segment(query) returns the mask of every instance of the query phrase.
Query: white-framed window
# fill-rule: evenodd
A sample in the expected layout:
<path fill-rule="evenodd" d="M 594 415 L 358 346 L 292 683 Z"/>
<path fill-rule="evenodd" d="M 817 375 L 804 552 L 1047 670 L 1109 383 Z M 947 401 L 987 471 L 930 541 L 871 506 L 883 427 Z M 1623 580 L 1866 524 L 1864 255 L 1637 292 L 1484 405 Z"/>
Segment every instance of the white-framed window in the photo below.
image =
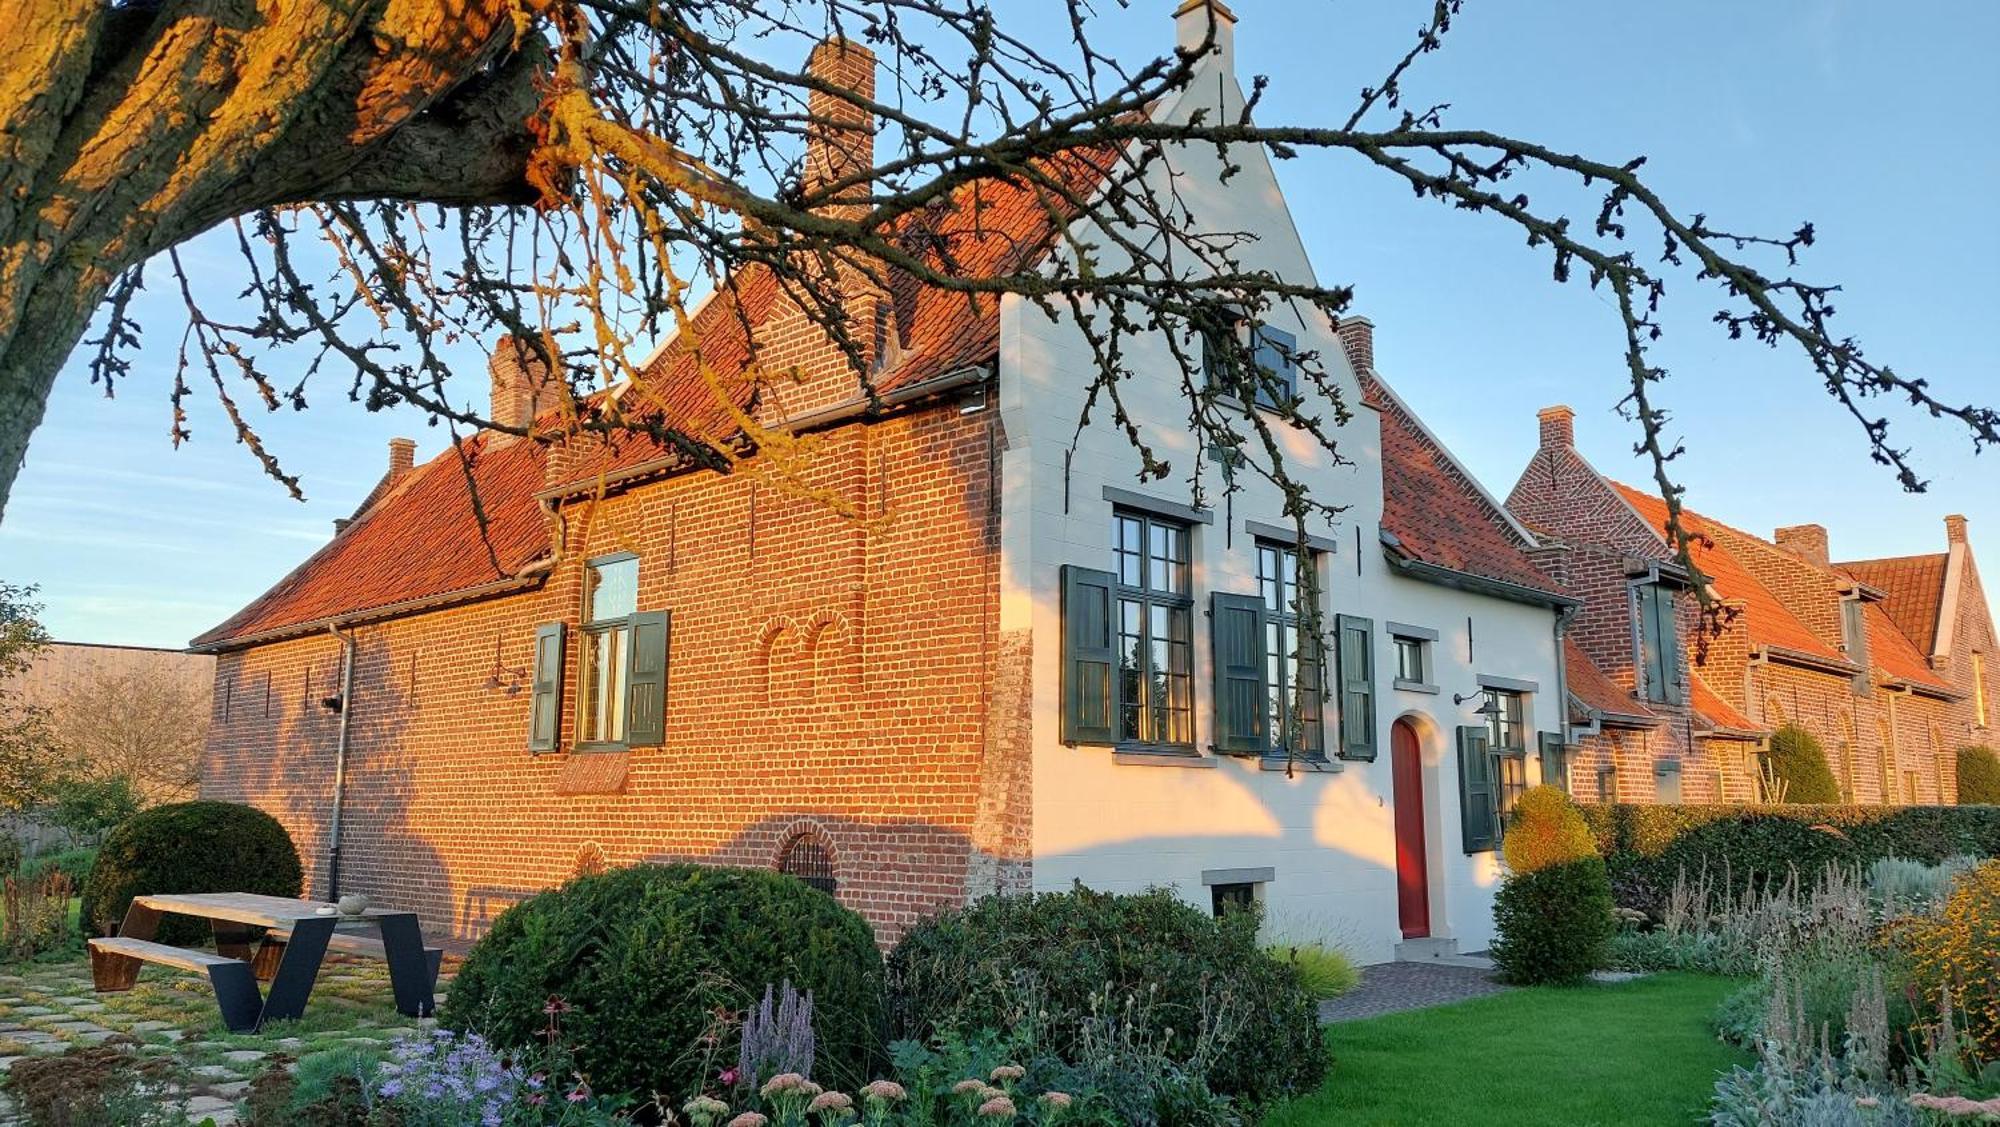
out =
<path fill-rule="evenodd" d="M 1265 652 L 1268 730 L 1272 749 L 1313 757 L 1324 755 L 1324 691 L 1318 645 L 1302 625 L 1299 553 L 1292 547 L 1261 540 L 1255 545 L 1259 596 L 1265 607 Z M 1307 550 L 1308 567 L 1318 568 L 1318 553 Z"/>
<path fill-rule="evenodd" d="M 1190 528 L 1185 524 L 1151 514 L 1118 510 L 1113 515 L 1113 571 L 1117 579 L 1118 743 L 1186 748 L 1194 744 L 1194 715 Z"/>
<path fill-rule="evenodd" d="M 585 744 L 623 744 L 627 734 L 627 679 L 630 669 L 632 638 L 631 619 L 637 608 L 639 559 L 633 555 L 624 554 L 592 560 L 586 563 L 578 708 L 578 740 Z"/>

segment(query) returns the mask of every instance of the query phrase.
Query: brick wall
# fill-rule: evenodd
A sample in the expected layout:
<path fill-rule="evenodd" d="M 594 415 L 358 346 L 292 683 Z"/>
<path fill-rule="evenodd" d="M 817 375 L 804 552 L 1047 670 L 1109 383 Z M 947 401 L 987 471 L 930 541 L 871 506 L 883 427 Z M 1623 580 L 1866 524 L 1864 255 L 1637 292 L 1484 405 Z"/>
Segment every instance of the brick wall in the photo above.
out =
<path fill-rule="evenodd" d="M 991 469 L 997 420 L 944 407 L 824 433 L 805 484 L 847 501 L 866 518 L 852 520 L 748 473 L 681 477 L 562 509 L 563 561 L 539 590 L 358 627 L 341 886 L 419 909 L 429 927 L 470 937 L 513 901 L 572 875 L 582 858 L 618 863 L 678 858 L 771 868 L 794 833 L 811 833 L 832 852 L 842 901 L 867 915 L 887 943 L 924 912 L 965 899 L 970 869 L 981 870 L 980 890 L 1025 880 L 1026 772 L 1006 769 L 1017 743 L 991 726 L 998 567 Z M 326 890 L 326 830 L 338 719 L 317 702 L 336 690 L 340 645 L 321 634 L 222 655 L 214 725 L 205 759 L 204 794 L 263 806 L 293 831 L 316 891 Z M 533 640 L 538 623 L 570 623 L 563 739 L 573 734 L 583 561 L 616 550 L 640 555 L 639 609 L 673 611 L 665 746 L 614 753 L 525 751 Z"/>

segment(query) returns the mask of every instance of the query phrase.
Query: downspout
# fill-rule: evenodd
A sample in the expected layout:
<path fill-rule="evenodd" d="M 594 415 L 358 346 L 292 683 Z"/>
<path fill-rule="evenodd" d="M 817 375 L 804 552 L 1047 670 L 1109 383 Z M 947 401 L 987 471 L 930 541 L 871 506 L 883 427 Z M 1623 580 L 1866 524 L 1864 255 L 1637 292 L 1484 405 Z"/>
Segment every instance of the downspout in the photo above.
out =
<path fill-rule="evenodd" d="M 340 893 L 340 866 L 342 817 L 352 703 L 353 674 L 355 641 L 351 634 L 343 633 L 337 624 L 328 624 L 329 633 L 341 642 L 343 649 L 339 723 L 329 825 L 327 901 L 338 900 Z"/>
<path fill-rule="evenodd" d="M 1556 611 L 1552 628 L 1558 691 L 1558 730 L 1566 746 L 1572 743 L 1571 726 L 1569 722 L 1569 695 L 1565 647 L 1566 625 L 1574 613 L 1575 608 L 1563 608 Z"/>

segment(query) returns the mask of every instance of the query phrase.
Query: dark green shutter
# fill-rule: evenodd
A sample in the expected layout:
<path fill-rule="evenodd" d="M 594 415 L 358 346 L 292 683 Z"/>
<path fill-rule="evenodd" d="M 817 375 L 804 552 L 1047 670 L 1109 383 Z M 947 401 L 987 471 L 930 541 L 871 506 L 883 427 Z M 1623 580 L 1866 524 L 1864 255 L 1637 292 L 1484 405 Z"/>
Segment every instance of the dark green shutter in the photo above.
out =
<path fill-rule="evenodd" d="M 627 677 L 626 743 L 630 746 L 655 746 L 664 743 L 664 712 L 667 688 L 670 624 L 669 611 L 635 613 L 630 618 L 631 652 Z"/>
<path fill-rule="evenodd" d="M 1343 759 L 1374 760 L 1377 748 L 1375 716 L 1372 620 L 1339 614 L 1336 618 L 1340 693 L 1340 754 Z"/>
<path fill-rule="evenodd" d="M 1552 785 L 1568 793 L 1567 766 L 1567 746 L 1561 734 L 1554 732 L 1540 732 L 1539 737 L 1541 780 L 1544 785 Z"/>
<path fill-rule="evenodd" d="M 1461 813 L 1464 851 L 1468 854 L 1492 850 L 1496 845 L 1498 824 L 1494 765 L 1489 750 L 1489 730 L 1482 726 L 1461 726 L 1458 730 L 1458 765 L 1461 795 Z"/>
<path fill-rule="evenodd" d="M 1062 570 L 1062 740 L 1069 744 L 1111 744 L 1116 742 L 1116 720 L 1115 671 L 1117 662 L 1114 623 L 1116 577 L 1112 573 L 1067 565 Z"/>
<path fill-rule="evenodd" d="M 1670 588 L 1655 584 L 1653 588 L 1661 667 L 1661 700 L 1667 703 L 1680 704 L 1683 697 L 1680 674 L 1680 659 L 1674 594 Z"/>
<path fill-rule="evenodd" d="M 1237 754 L 1269 752 L 1272 744 L 1268 730 L 1268 687 L 1266 683 L 1265 633 L 1266 628 L 1265 605 L 1260 597 L 1212 593 L 1211 620 L 1216 725 L 1215 746 L 1218 751 Z"/>
<path fill-rule="evenodd" d="M 547 623 L 536 629 L 531 696 L 529 750 L 537 752 L 553 751 L 558 747 L 565 648 L 565 627 L 563 623 Z"/>

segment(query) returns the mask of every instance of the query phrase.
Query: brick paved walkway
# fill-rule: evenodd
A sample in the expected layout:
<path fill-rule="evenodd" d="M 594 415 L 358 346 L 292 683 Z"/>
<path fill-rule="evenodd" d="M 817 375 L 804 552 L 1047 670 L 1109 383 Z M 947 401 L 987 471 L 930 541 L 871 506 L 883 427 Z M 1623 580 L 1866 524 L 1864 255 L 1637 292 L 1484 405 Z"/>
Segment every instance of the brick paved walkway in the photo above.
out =
<path fill-rule="evenodd" d="M 1509 988 L 1495 981 L 1489 969 L 1427 961 L 1423 962 L 1392 962 L 1363 967 L 1360 986 L 1347 994 L 1321 1004 L 1320 1016 L 1323 1023 L 1354 1021 L 1397 1012 L 1451 1003 L 1501 992 Z"/>

